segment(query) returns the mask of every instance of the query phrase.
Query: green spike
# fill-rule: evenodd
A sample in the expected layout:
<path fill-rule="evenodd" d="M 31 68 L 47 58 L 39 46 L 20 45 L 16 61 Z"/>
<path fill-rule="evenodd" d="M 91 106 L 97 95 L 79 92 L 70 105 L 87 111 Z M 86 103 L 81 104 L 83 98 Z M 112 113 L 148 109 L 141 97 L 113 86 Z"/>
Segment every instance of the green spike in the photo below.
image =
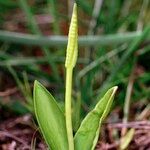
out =
<path fill-rule="evenodd" d="M 77 17 L 77 6 L 75 2 L 73 9 L 73 12 L 71 20 L 70 29 L 69 27 L 68 42 L 67 49 L 66 58 L 65 67 L 68 68 L 72 68 L 74 67 L 76 63 L 78 50 L 77 51 L 78 47 L 77 43 L 78 33 Z"/>

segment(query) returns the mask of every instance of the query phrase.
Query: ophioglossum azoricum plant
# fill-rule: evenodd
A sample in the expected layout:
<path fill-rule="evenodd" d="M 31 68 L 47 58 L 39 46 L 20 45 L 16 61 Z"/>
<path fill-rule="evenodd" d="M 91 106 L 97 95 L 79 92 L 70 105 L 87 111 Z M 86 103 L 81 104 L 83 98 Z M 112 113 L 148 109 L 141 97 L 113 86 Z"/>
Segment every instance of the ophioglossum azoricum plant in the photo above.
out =
<path fill-rule="evenodd" d="M 99 101 L 93 110 L 91 110 L 83 120 L 79 128 L 73 137 L 72 117 L 71 119 L 72 113 L 71 105 L 72 81 L 73 69 L 76 63 L 78 52 L 78 40 L 77 42 L 78 37 L 77 16 L 77 6 L 78 5 L 74 4 L 73 13 L 69 30 L 67 50 L 65 66 L 66 68 L 66 77 L 65 108 L 65 114 L 62 112 L 53 96 L 49 93 L 43 85 L 37 81 L 35 81 L 34 86 L 34 108 L 37 121 L 43 136 L 48 146 L 52 150 L 94 150 L 95 146 L 96 146 L 101 126 L 103 121 L 109 113 L 117 88 L 116 86 L 109 89 L 103 97 Z"/>

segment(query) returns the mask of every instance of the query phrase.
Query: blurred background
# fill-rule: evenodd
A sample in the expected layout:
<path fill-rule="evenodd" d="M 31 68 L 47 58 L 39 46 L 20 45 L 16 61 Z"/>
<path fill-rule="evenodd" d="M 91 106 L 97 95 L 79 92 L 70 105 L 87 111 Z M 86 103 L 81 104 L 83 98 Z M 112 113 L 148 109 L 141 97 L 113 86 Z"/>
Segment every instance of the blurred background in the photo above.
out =
<path fill-rule="evenodd" d="M 117 149 L 120 140 L 129 132 L 129 143 L 126 145 L 131 149 L 143 149 L 148 150 L 150 147 L 150 51 L 150 0 L 144 0 L 76 0 L 78 7 L 79 45 L 79 55 L 77 64 L 74 71 L 73 92 L 73 111 L 75 115 L 73 116 L 74 132 L 78 129 L 80 123 L 83 118 L 93 107 L 96 103 L 107 90 L 114 85 L 118 85 L 119 88 L 113 104 L 112 111 L 105 123 L 97 149 Z M 67 38 L 74 0 L 21 0 L 0 0 L 0 149 L 19 149 L 35 147 L 37 149 L 46 149 L 45 145 L 38 132 L 33 117 L 34 115 L 32 101 L 32 93 L 34 80 L 38 80 L 55 96 L 63 111 L 64 109 L 65 75 L 64 61 L 66 52 Z M 134 129 L 131 135 L 128 129 Z"/>

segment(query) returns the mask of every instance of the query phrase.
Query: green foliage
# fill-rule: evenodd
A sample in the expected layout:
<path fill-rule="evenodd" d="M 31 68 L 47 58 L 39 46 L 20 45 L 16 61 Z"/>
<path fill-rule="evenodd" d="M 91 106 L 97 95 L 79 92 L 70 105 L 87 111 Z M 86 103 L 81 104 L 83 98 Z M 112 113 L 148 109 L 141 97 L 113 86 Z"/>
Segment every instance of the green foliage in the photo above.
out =
<path fill-rule="evenodd" d="M 51 94 L 37 81 L 35 81 L 34 88 L 34 102 L 35 114 L 39 125 L 45 139 L 47 143 L 52 150 L 67 150 L 68 148 L 67 138 L 65 121 L 65 117 L 64 115 L 58 106 L 55 100 Z"/>
<path fill-rule="evenodd" d="M 92 111 L 88 113 L 88 114 L 82 122 L 76 134 L 75 135 L 75 139 L 74 137 L 75 143 L 75 149 L 78 150 L 93 150 L 95 147 L 96 146 L 99 135 L 99 131 L 102 124 L 102 121 L 105 119 L 109 112 L 114 98 L 115 93 L 117 89 L 117 87 L 112 87 L 114 88 L 109 89 L 102 99 L 100 99 L 100 100 Z"/>
<path fill-rule="evenodd" d="M 18 85 L 19 88 L 26 100 L 26 103 L 24 105 L 29 111 L 33 113 L 33 105 L 32 94 L 28 81 L 26 73 L 24 71 L 23 76 L 24 81 L 23 84 L 17 75 L 15 71 L 12 67 L 8 65 L 8 67 L 7 65 L 8 69 L 12 75 L 14 79 L 15 80 L 17 85 Z"/>
<path fill-rule="evenodd" d="M 73 69 L 76 63 L 77 55 L 77 8 L 76 3 L 74 6 L 69 33 L 68 45 L 67 47 L 66 64 L 65 62 L 66 70 L 66 82 L 65 105 L 65 116 L 58 106 L 57 103 L 50 93 L 42 86 L 39 82 L 35 81 L 34 88 L 34 107 L 37 120 L 43 135 L 49 147 L 53 150 L 80 150 L 93 150 L 97 143 L 99 135 L 100 127 L 102 125 L 102 121 L 105 119 L 109 112 L 112 104 L 117 87 L 114 87 L 108 90 L 108 91 L 95 107 L 85 118 L 81 124 L 75 135 L 74 140 L 73 137 L 72 116 L 71 105 L 72 83 L 72 79 Z M 66 120 L 66 125 L 65 123 Z"/>
<path fill-rule="evenodd" d="M 67 150 L 68 148 L 67 131 L 66 133 L 65 117 L 63 113 L 58 106 L 56 101 L 50 93 L 37 81 L 35 81 L 34 88 L 34 102 L 35 114 L 39 125 L 43 135 L 48 145 L 52 150 L 56 150 L 58 149 L 63 150 Z M 75 150 L 93 150 L 96 145 L 99 136 L 100 126 L 101 126 L 104 119 L 105 119 L 109 112 L 112 104 L 117 87 L 112 87 L 114 88 L 109 89 L 102 99 L 99 102 L 91 112 L 85 117 L 75 135 L 74 140 L 75 146 Z"/>
<path fill-rule="evenodd" d="M 52 150 L 56 150 L 58 149 L 63 150 L 67 150 L 68 148 L 67 131 L 66 133 L 65 117 L 63 113 L 58 106 L 56 101 L 50 93 L 37 81 L 35 81 L 34 88 L 34 102 L 35 114 L 39 125 L 43 135 L 48 145 Z M 114 88 L 109 89 L 102 99 L 99 102 L 91 112 L 85 117 L 75 135 L 74 140 L 75 146 L 75 150 L 93 150 L 96 145 L 99 136 L 100 126 L 101 126 L 104 119 L 105 119 L 109 112 L 112 104 L 117 87 L 112 87 Z"/>
<path fill-rule="evenodd" d="M 132 1 L 128 0 L 125 1 L 117 0 L 113 3 L 108 0 L 102 2 L 102 6 L 96 16 L 94 15 L 96 3 L 99 0 L 91 1 L 76 0 L 79 10 L 79 29 L 80 33 L 79 38 L 79 47 L 81 51 L 78 63 L 80 63 L 74 72 L 76 81 L 74 87 L 75 85 L 77 91 L 73 91 L 73 96 L 80 95 L 81 98 L 71 97 L 71 100 L 74 100 L 71 110 L 73 118 L 73 128 L 75 133 L 78 130 L 81 119 L 94 105 L 98 101 L 109 88 L 115 85 L 119 85 L 121 92 L 119 91 L 117 105 L 122 108 L 124 102 L 125 92 L 128 82 L 128 77 L 131 73 L 132 60 L 136 58 L 137 60 L 136 64 L 137 68 L 136 81 L 134 83 L 131 101 L 140 101 L 147 104 L 150 96 L 149 84 L 150 80 L 149 65 L 149 57 L 150 47 L 148 42 L 150 38 L 149 14 L 149 5 L 148 0 L 139 1 L 135 0 Z M 51 83 L 50 86 L 58 99 L 63 103 L 64 98 L 63 75 L 65 74 L 62 65 L 65 61 L 64 57 L 64 47 L 66 47 L 67 41 L 66 32 L 68 19 L 67 12 L 67 3 L 57 3 L 58 0 L 35 1 L 19 0 L 19 1 L 1 0 L 0 3 L 0 55 L 0 77 L 1 91 L 5 88 L 7 89 L 10 84 L 14 84 L 10 76 L 10 72 L 13 77 L 17 87 L 17 89 L 21 91 L 23 96 L 18 99 L 15 94 L 11 97 L 11 101 L 6 102 L 5 106 L 17 113 L 22 114 L 33 110 L 31 92 L 28 87 L 32 85 L 33 81 L 36 79 L 44 83 Z M 94 20 L 95 24 L 93 28 L 93 35 L 86 35 L 89 31 L 90 22 Z M 37 18 L 44 16 L 48 16 L 49 18 L 41 24 Z M 26 72 L 28 77 L 29 86 L 25 83 L 27 83 L 22 72 Z M 5 99 L 3 102 L 3 97 L 0 97 L 0 102 L 5 103 Z M 43 55 L 35 55 L 39 50 Z M 92 48 L 92 52 L 91 55 L 87 55 Z M 62 34 L 57 36 L 52 34 Z M 8 65 L 11 66 L 8 70 Z M 22 100 L 24 96 L 25 101 Z"/>

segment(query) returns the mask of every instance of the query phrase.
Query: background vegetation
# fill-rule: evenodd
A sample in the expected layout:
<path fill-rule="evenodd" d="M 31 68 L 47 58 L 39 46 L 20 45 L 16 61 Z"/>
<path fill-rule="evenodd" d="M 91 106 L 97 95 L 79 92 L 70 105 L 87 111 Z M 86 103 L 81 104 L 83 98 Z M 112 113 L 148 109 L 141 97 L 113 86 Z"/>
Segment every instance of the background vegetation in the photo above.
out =
<path fill-rule="evenodd" d="M 77 0 L 78 7 L 79 43 L 79 56 L 78 63 L 75 69 L 73 98 L 74 96 L 73 110 L 77 114 L 73 116 L 74 130 L 77 130 L 79 123 L 88 111 L 89 111 L 108 88 L 114 85 L 119 85 L 119 90 L 115 99 L 111 114 L 106 123 L 109 127 L 105 126 L 100 145 L 98 147 L 110 149 L 118 146 L 117 142 L 126 132 L 126 126 L 122 126 L 125 124 L 130 128 L 136 129 L 130 149 L 137 149 L 137 147 L 149 148 L 150 141 L 148 131 L 150 132 L 150 125 L 149 121 L 150 117 L 150 48 L 150 4 L 149 0 L 101 0 L 89 1 Z M 32 91 L 34 79 L 38 80 L 44 84 L 58 100 L 63 110 L 64 108 L 64 87 L 65 82 L 64 59 L 66 51 L 67 37 L 73 1 L 57 0 L 6 0 L 4 1 L 0 0 L 0 149 L 6 149 L 15 142 L 15 147 L 29 147 L 31 145 L 40 149 L 44 149 L 43 141 L 39 137 L 38 133 L 34 130 L 36 127 L 30 114 L 33 114 L 32 101 Z M 135 141 L 139 138 L 143 138 L 143 140 Z M 80 112 L 81 106 L 84 111 Z M 109 132 L 108 136 L 104 135 Z M 140 128 L 137 128 L 137 123 Z"/>

